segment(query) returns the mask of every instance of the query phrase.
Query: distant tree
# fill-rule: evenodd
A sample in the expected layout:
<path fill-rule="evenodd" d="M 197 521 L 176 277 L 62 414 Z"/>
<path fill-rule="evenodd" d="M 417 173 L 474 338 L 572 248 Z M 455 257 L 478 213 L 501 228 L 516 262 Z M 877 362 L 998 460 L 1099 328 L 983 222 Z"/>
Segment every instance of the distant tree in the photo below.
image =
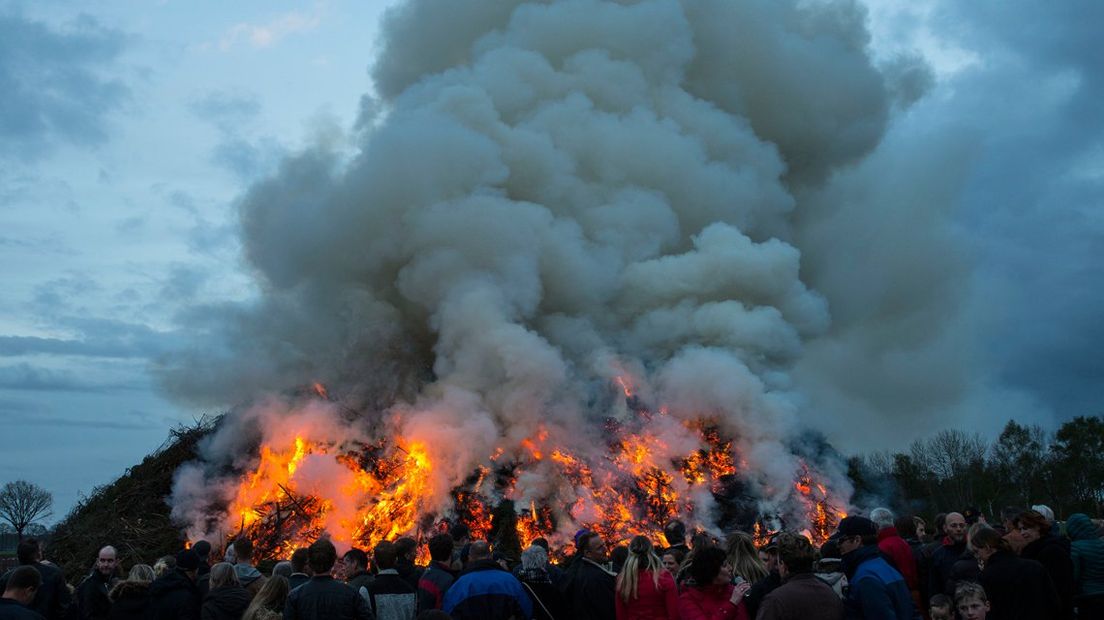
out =
<path fill-rule="evenodd" d="M 1100 416 L 1088 417 L 1077 417 L 1063 424 L 1056 433 L 1052 446 L 1051 475 L 1054 480 L 1058 497 L 1067 501 L 1057 502 L 1071 510 L 1086 510 L 1096 512 L 1104 502 L 1104 419 Z"/>
<path fill-rule="evenodd" d="M 1026 506 L 1038 501 L 1046 489 L 1046 478 L 1049 462 L 1048 438 L 1046 432 L 1039 426 L 1024 426 L 1010 420 L 1006 425 L 991 449 L 992 466 L 998 478 L 1010 483 L 1005 486 L 1004 497 L 996 498 L 998 503 Z"/>
<path fill-rule="evenodd" d="M 52 496 L 49 492 L 34 484 L 23 480 L 6 483 L 0 491 L 0 518 L 8 522 L 22 540 L 24 531 L 33 523 L 39 519 L 47 517 L 51 515 Z"/>
<path fill-rule="evenodd" d="M 957 510 L 980 503 L 978 491 L 987 484 L 986 457 L 989 450 L 988 443 L 977 433 L 970 434 L 959 430 L 944 430 L 929 438 L 916 440 L 910 447 L 910 456 L 915 465 L 931 473 L 936 484 L 932 494 L 937 509 L 944 510 L 952 509 Z"/>

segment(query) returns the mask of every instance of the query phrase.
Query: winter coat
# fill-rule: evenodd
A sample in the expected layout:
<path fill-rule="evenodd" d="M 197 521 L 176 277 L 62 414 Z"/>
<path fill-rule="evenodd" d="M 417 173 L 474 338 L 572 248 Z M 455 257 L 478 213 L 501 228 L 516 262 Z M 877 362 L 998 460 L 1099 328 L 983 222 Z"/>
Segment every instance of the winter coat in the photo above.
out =
<path fill-rule="evenodd" d="M 532 605 L 528 595 L 518 580 L 491 559 L 472 561 L 445 593 L 442 609 L 456 620 L 488 620 L 532 617 Z"/>
<path fill-rule="evenodd" d="M 637 584 L 637 596 L 626 601 L 619 593 L 615 593 L 616 620 L 677 620 L 679 616 L 679 602 L 677 588 L 673 577 L 665 570 L 660 570 L 657 584 L 652 572 L 648 570 L 642 570 L 638 573 Z"/>
<path fill-rule="evenodd" d="M 112 620 L 145 620 L 151 602 L 150 591 L 151 582 L 139 581 L 121 581 L 111 590 L 109 597 L 112 601 L 112 606 L 108 618 Z"/>
<path fill-rule="evenodd" d="M 310 576 L 304 573 L 294 573 L 288 578 L 289 584 L 289 592 L 310 581 Z"/>
<path fill-rule="evenodd" d="M 244 562 L 233 565 L 240 584 L 244 589 L 248 590 L 251 596 L 256 595 L 267 580 L 254 566 Z"/>
<path fill-rule="evenodd" d="M 573 568 L 573 572 L 565 578 L 566 597 L 574 619 L 581 620 L 607 620 L 615 617 L 615 575 L 601 566 L 586 558 L 580 558 Z"/>
<path fill-rule="evenodd" d="M 1076 585 L 1073 573 L 1073 564 L 1071 558 L 1069 541 L 1060 538 L 1052 534 L 1048 534 L 1026 545 L 1021 552 L 1021 557 L 1038 561 L 1050 576 L 1058 593 L 1059 601 L 1059 612 L 1055 617 L 1059 619 L 1065 619 L 1072 618 L 1073 600 L 1076 590 Z"/>
<path fill-rule="evenodd" d="M 1104 594 L 1104 541 L 1100 537 L 1096 527 L 1086 514 L 1077 513 L 1069 517 L 1066 528 L 1071 541 L 1071 560 L 1073 564 L 1074 581 L 1077 585 L 1077 594 L 1082 595 Z"/>
<path fill-rule="evenodd" d="M 886 557 L 892 566 L 900 572 L 905 579 L 910 591 L 919 591 L 918 568 L 912 547 L 899 535 L 895 527 L 890 526 L 881 529 L 877 535 L 879 549 Z"/>
<path fill-rule="evenodd" d="M 777 570 L 769 571 L 767 576 L 754 583 L 748 591 L 744 599 L 749 617 L 754 619 L 758 612 L 758 608 L 766 596 L 782 585 L 782 580 L 780 574 Z"/>
<path fill-rule="evenodd" d="M 428 566 L 419 579 L 417 591 L 418 601 L 418 612 L 442 608 L 444 595 L 455 580 L 455 577 L 449 568 L 450 564 L 443 562 L 433 562 Z"/>
<path fill-rule="evenodd" d="M 364 570 L 359 570 L 352 575 L 346 578 L 345 582 L 351 589 L 365 597 L 367 593 L 367 587 L 373 582 L 374 578 L 370 573 Z M 362 587 L 364 590 L 362 593 Z"/>
<path fill-rule="evenodd" d="M 399 575 L 395 569 L 387 569 L 379 572 L 370 584 L 365 587 L 371 608 L 379 620 L 413 620 L 417 610 L 417 594 L 415 589 Z"/>
<path fill-rule="evenodd" d="M 906 582 L 901 574 L 882 557 L 878 548 L 873 545 L 865 545 L 848 553 L 843 556 L 844 569 L 849 581 L 849 589 L 845 604 L 848 619 L 874 619 L 919 620 L 920 616 L 914 604 Z"/>
<path fill-rule="evenodd" d="M 980 575 L 979 581 L 985 590 L 991 607 L 986 620 L 1049 620 L 1054 617 L 1054 611 L 1058 605 L 1057 592 L 1049 576 L 1038 562 L 1018 557 L 1010 551 L 998 550 L 990 557 Z"/>
<path fill-rule="evenodd" d="M 932 553 L 928 567 L 929 583 L 926 595 L 929 599 L 937 594 L 945 594 L 953 599 L 954 592 L 953 575 L 953 567 L 966 551 L 966 541 L 954 543 L 949 537 L 945 537 L 941 545 Z"/>
<path fill-rule="evenodd" d="M 371 610 L 367 601 L 343 583 L 332 578 L 329 574 L 313 576 L 308 582 L 290 592 L 286 601 L 283 616 L 283 620 L 376 620 Z"/>
<path fill-rule="evenodd" d="M 150 620 L 200 620 L 200 597 L 198 589 L 190 577 L 179 569 L 175 569 L 150 583 L 150 595 L 151 599 L 148 616 Z"/>
<path fill-rule="evenodd" d="M 240 620 L 252 599 L 252 595 L 241 586 L 232 584 L 216 588 L 210 591 L 203 601 L 201 609 L 201 620 Z"/>
<path fill-rule="evenodd" d="M 416 592 L 419 581 L 424 569 L 416 565 L 411 561 L 403 557 L 397 559 L 395 568 L 402 579 L 406 581 Z"/>
<path fill-rule="evenodd" d="M 779 587 L 765 597 L 759 607 L 756 620 L 843 620 L 845 615 L 845 604 L 831 587 L 811 573 L 800 573 L 792 575 Z"/>
<path fill-rule="evenodd" d="M 108 591 L 117 583 L 113 577 L 104 575 L 98 571 L 94 570 L 83 579 L 76 589 L 76 596 L 79 612 L 78 617 L 82 620 L 103 620 L 107 618 L 111 607 L 111 602 L 108 596 Z"/>
<path fill-rule="evenodd" d="M 565 598 L 557 586 L 551 572 L 540 569 L 530 570 L 523 569 L 515 574 L 532 603 L 534 620 L 556 620 L 568 617 L 568 610 Z"/>
<path fill-rule="evenodd" d="M 42 582 L 29 608 L 37 612 L 48 620 L 64 620 L 67 610 L 72 603 L 72 596 L 68 588 L 61 570 L 52 565 L 39 562 L 31 563 L 40 574 Z M 10 571 L 0 578 L 0 594 L 5 590 Z"/>
<path fill-rule="evenodd" d="M 0 598 L 0 620 L 43 620 L 43 616 L 13 599 Z"/>
<path fill-rule="evenodd" d="M 732 594 L 735 586 L 731 584 L 710 584 L 703 587 L 696 586 L 688 588 L 679 595 L 679 613 L 682 620 L 749 620 L 746 602 L 742 600 L 739 605 L 734 605 L 731 601 Z"/>

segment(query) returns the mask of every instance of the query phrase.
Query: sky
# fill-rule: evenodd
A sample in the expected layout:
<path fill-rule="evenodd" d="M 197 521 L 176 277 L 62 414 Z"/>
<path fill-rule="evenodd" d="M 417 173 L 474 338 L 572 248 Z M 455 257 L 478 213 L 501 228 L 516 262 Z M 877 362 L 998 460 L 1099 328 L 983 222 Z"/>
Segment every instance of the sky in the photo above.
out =
<path fill-rule="evenodd" d="M 4 479 L 26 478 L 54 492 L 56 520 L 97 485 L 108 483 L 167 440 L 169 428 L 220 410 L 200 408 L 167 397 L 150 368 L 189 342 L 188 320 L 202 306 L 247 303 L 259 294 L 242 254 L 237 204 L 251 184 L 275 172 L 282 158 L 317 143 L 350 143 L 362 96 L 373 88 L 369 75 L 381 15 L 389 2 L 5 2 L 0 0 L 0 252 L 5 295 L 0 296 L 0 465 Z M 1104 91 L 1104 59 L 1091 31 L 1104 19 L 1104 4 L 1085 0 L 1064 3 L 868 0 L 871 55 L 887 63 L 905 53 L 922 57 L 930 68 L 931 85 L 920 100 L 898 116 L 884 148 L 914 148 L 921 160 L 928 141 L 956 145 L 953 191 L 936 196 L 925 217 L 944 218 L 962 248 L 961 287 L 954 297 L 974 317 L 965 333 L 975 344 L 971 368 L 989 384 L 988 396 L 965 404 L 977 411 L 963 426 L 992 435 L 1013 414 L 1053 428 L 1064 419 L 1104 411 L 1101 401 L 1104 294 L 1104 116 L 1098 110 Z M 864 385 L 866 402 L 909 398 L 889 388 L 884 395 Z M 881 447 L 901 448 L 918 434 L 912 430 Z M 831 300 L 837 317 L 847 317 L 847 299 Z"/>

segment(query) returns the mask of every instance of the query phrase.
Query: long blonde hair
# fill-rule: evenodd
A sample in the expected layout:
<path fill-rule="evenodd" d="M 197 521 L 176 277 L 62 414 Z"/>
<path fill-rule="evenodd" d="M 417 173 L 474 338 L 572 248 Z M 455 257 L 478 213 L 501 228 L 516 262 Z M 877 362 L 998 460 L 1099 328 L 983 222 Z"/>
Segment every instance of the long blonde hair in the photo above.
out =
<path fill-rule="evenodd" d="M 754 539 L 750 534 L 742 531 L 733 531 L 726 540 L 727 563 L 732 567 L 734 575 L 738 575 L 750 583 L 754 583 L 769 575 L 765 564 L 760 560 Z"/>
<path fill-rule="evenodd" d="M 638 597 L 638 588 L 639 572 L 643 570 L 651 571 L 651 576 L 657 589 L 662 567 L 661 561 L 654 551 L 652 543 L 646 536 L 638 535 L 631 540 L 629 547 L 629 553 L 621 572 L 617 577 L 616 588 L 617 592 L 625 602 Z"/>
<path fill-rule="evenodd" d="M 243 615 L 241 620 L 257 620 L 276 614 L 277 610 L 282 610 L 289 593 L 289 581 L 281 575 L 274 575 L 268 579 L 253 598 Z"/>

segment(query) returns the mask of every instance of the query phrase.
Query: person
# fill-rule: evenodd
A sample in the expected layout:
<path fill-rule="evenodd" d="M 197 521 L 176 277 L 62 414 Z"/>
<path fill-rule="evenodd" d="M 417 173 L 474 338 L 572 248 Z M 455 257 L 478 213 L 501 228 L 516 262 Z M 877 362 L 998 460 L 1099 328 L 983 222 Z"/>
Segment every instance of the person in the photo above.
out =
<path fill-rule="evenodd" d="M 237 576 L 235 567 L 228 563 L 222 562 L 214 565 L 210 570 L 210 588 L 208 594 L 203 600 L 201 610 L 201 620 L 240 620 L 251 600 L 251 594 L 241 586 Z"/>
<path fill-rule="evenodd" d="M 776 539 L 779 556 L 779 570 L 783 583 L 764 598 L 759 607 L 755 620 L 843 620 L 845 613 L 844 603 L 830 586 L 814 576 L 813 569 L 816 550 L 805 536 L 783 531 Z"/>
<path fill-rule="evenodd" d="M 954 599 L 955 607 L 958 612 L 960 620 L 986 620 L 990 607 L 986 592 L 979 584 L 971 582 L 963 582 L 957 586 Z M 974 524 L 984 524 L 984 520 L 978 520 Z"/>
<path fill-rule="evenodd" d="M 888 508 L 875 508 L 870 514 L 870 518 L 878 528 L 877 540 L 879 549 L 887 558 L 892 566 L 898 570 L 905 579 L 914 600 L 918 603 L 920 594 L 916 560 L 910 545 L 900 534 L 895 524 L 895 515 Z"/>
<path fill-rule="evenodd" d="M 671 550 L 664 553 L 661 558 L 664 569 L 668 571 L 672 576 L 676 575 L 685 558 L 685 557 L 679 550 Z"/>
<path fill-rule="evenodd" d="M 567 610 L 564 604 L 564 600 L 552 578 L 547 548 L 538 544 L 533 544 L 521 553 L 521 561 L 515 575 L 531 600 L 535 620 L 552 620 L 565 617 Z"/>
<path fill-rule="evenodd" d="M 470 544 L 468 555 L 468 565 L 444 595 L 443 608 L 455 620 L 504 620 L 512 618 L 532 618 L 532 607 L 529 597 L 518 580 L 509 572 L 503 569 L 493 558 L 489 544 L 485 541 L 475 541 Z"/>
<path fill-rule="evenodd" d="M 915 534 L 915 538 L 919 541 L 921 546 L 925 543 L 930 542 L 930 539 L 928 535 L 928 530 L 926 521 L 918 515 L 911 516 L 912 517 Z"/>
<path fill-rule="evenodd" d="M 928 607 L 930 620 L 955 620 L 955 613 L 953 600 L 945 594 L 936 594 L 929 600 Z"/>
<path fill-rule="evenodd" d="M 299 548 L 294 551 L 290 559 L 292 566 L 292 575 L 288 577 L 289 587 L 289 591 L 293 590 L 309 581 L 312 575 L 310 567 L 308 563 L 308 549 L 304 548 Z"/>
<path fill-rule="evenodd" d="M 242 617 L 242 620 L 280 620 L 289 591 L 289 582 L 283 575 L 273 575 L 262 587 L 253 598 Z"/>
<path fill-rule="evenodd" d="M 397 555 L 395 568 L 400 576 L 416 591 L 423 569 L 415 564 L 418 544 L 416 540 L 410 537 L 402 537 L 397 539 L 394 543 Z"/>
<path fill-rule="evenodd" d="M 946 515 L 943 528 L 944 537 L 939 548 L 932 552 L 929 569 L 929 595 L 942 594 L 952 597 L 954 593 L 954 588 L 952 575 L 955 563 L 967 554 L 966 537 L 967 531 L 965 519 L 960 513 L 953 512 Z"/>
<path fill-rule="evenodd" d="M 442 533 L 434 536 L 428 541 L 428 548 L 430 555 L 430 563 L 424 571 L 419 579 L 417 591 L 418 601 L 417 610 L 442 609 L 444 595 L 455 580 L 455 575 L 451 569 L 451 560 L 454 547 L 454 542 L 451 535 Z"/>
<path fill-rule="evenodd" d="M 686 543 L 686 527 L 680 520 L 671 520 L 664 526 L 663 535 L 668 545 L 663 553 L 679 552 L 685 557 L 689 552 L 689 548 Z"/>
<path fill-rule="evenodd" d="M 615 617 L 615 583 L 616 575 L 605 566 L 608 561 L 606 544 L 600 533 L 586 532 L 580 536 L 577 543 L 579 550 L 574 572 L 567 580 L 566 598 L 575 617 L 581 620 L 594 619 L 606 619 Z"/>
<path fill-rule="evenodd" d="M 761 563 L 768 573 L 756 581 L 748 580 L 752 585 L 745 599 L 750 617 L 755 618 L 761 601 L 770 593 L 781 585 L 782 581 L 779 569 L 779 557 L 777 543 L 777 534 L 775 534 L 758 550 Z"/>
<path fill-rule="evenodd" d="M 749 620 L 745 596 L 751 585 L 745 582 L 733 585 L 731 568 L 727 564 L 725 551 L 714 546 L 698 552 L 689 568 L 694 585 L 686 588 L 679 596 L 679 616 L 683 620 Z"/>
<path fill-rule="evenodd" d="M 843 570 L 842 561 L 837 539 L 829 538 L 822 546 L 820 550 L 820 558 L 814 566 L 814 575 L 830 587 L 841 601 L 845 598 L 846 579 Z"/>
<path fill-rule="evenodd" d="M 537 537 L 530 542 L 531 546 L 540 546 L 544 551 L 545 563 L 543 567 L 552 583 L 558 587 L 562 583 L 564 576 L 564 572 L 557 566 L 547 561 L 547 559 L 551 553 L 550 545 L 546 539 L 542 537 Z M 519 574 L 523 566 L 519 563 L 513 571 L 514 575 L 520 579 Z"/>
<path fill-rule="evenodd" d="M 263 585 L 266 579 L 253 564 L 253 555 L 254 549 L 252 541 L 244 535 L 233 541 L 234 556 L 236 560 L 233 564 L 240 585 L 248 591 L 251 596 L 255 595 Z"/>
<path fill-rule="evenodd" d="M 345 567 L 345 581 L 348 586 L 363 596 L 367 594 L 367 587 L 373 580 L 373 576 L 367 571 L 368 563 L 368 556 L 364 551 L 356 548 L 351 548 L 342 557 L 342 562 Z M 365 588 L 363 593 L 360 588 Z"/>
<path fill-rule="evenodd" d="M 175 555 L 165 555 L 156 560 L 153 566 L 155 577 L 155 579 L 161 577 L 174 569 L 176 565 L 176 560 Z"/>
<path fill-rule="evenodd" d="M 283 620 L 375 620 L 375 616 L 366 600 L 343 583 L 336 581 L 330 574 L 337 560 L 337 553 L 333 543 L 324 537 L 308 546 L 308 564 L 313 573 L 309 581 L 290 592 L 285 603 Z"/>
<path fill-rule="evenodd" d="M 679 571 L 675 576 L 676 582 L 681 589 L 684 585 L 694 585 L 692 581 L 692 575 L 689 569 L 698 553 L 706 549 L 715 547 L 713 539 L 708 533 L 702 532 L 698 532 L 691 538 L 691 547 L 679 569 Z"/>
<path fill-rule="evenodd" d="M 452 570 L 458 574 L 462 569 L 467 560 L 468 553 L 470 542 L 470 530 L 468 526 L 459 522 L 450 528 L 449 533 L 453 539 L 453 545 Z"/>
<path fill-rule="evenodd" d="M 80 620 L 103 620 L 107 618 L 110 611 L 111 603 L 107 593 L 116 583 L 115 574 L 117 567 L 117 550 L 112 546 L 108 545 L 99 550 L 95 566 L 89 575 L 85 577 L 77 587 L 76 594 Z"/>
<path fill-rule="evenodd" d="M 844 570 L 849 582 L 849 589 L 845 603 L 849 618 L 869 618 L 911 620 L 918 620 L 920 616 L 903 576 L 882 557 L 877 546 L 877 527 L 870 519 L 859 516 L 851 516 L 841 520 L 838 526 L 838 542 L 842 556 Z"/>
<path fill-rule="evenodd" d="M 651 540 L 645 536 L 638 535 L 631 539 L 626 560 L 616 579 L 615 613 L 617 620 L 678 619 L 678 592 L 673 577 L 663 568 L 659 558 L 655 553 Z"/>
<path fill-rule="evenodd" d="M 1004 538 L 1008 542 L 1010 550 L 1018 555 L 1022 550 L 1026 543 L 1021 535 L 1017 522 L 1018 516 L 1027 510 L 1023 508 L 1015 506 L 1008 506 L 1001 510 L 1000 517 L 1001 525 L 1004 531 Z"/>
<path fill-rule="evenodd" d="M 1073 574 L 1076 587 L 1075 602 L 1080 617 L 1091 617 L 1104 618 L 1104 541 L 1099 536 L 1098 530 L 1086 514 L 1076 513 L 1069 517 L 1065 528 L 1071 541 L 1071 559 L 1073 566 Z"/>
<path fill-rule="evenodd" d="M 753 538 L 750 534 L 737 530 L 728 536 L 725 546 L 726 554 L 726 560 L 731 568 L 734 576 L 739 577 L 752 585 L 770 575 L 770 571 L 765 563 L 761 560 Z"/>
<path fill-rule="evenodd" d="M 43 620 L 43 616 L 30 608 L 41 585 L 42 579 L 41 575 L 33 566 L 23 565 L 12 570 L 7 580 L 0 602 L 0 620 Z"/>
<path fill-rule="evenodd" d="M 292 575 L 293 571 L 290 561 L 278 561 L 273 567 L 271 572 L 270 577 L 281 576 L 286 580 Z"/>
<path fill-rule="evenodd" d="M 28 538 L 19 542 L 17 546 L 17 558 L 20 566 L 32 566 L 38 571 L 41 577 L 41 584 L 30 607 L 48 620 L 63 620 L 69 607 L 72 603 L 72 598 L 61 570 L 50 564 L 43 562 L 41 545 L 36 538 Z M 4 589 L 10 571 L 0 578 L 0 592 Z"/>
<path fill-rule="evenodd" d="M 150 586 L 155 577 L 152 567 L 145 564 L 135 564 L 128 573 L 127 579 L 116 584 L 108 594 L 112 604 L 109 616 L 109 620 L 145 620 L 150 603 Z"/>
<path fill-rule="evenodd" d="M 610 553 L 609 559 L 610 569 L 615 575 L 620 573 L 629 555 L 629 550 L 627 545 L 616 545 Z"/>
<path fill-rule="evenodd" d="M 211 568 L 210 559 L 210 554 L 212 547 L 208 541 L 202 539 L 197 541 L 191 546 L 192 550 L 196 553 L 200 560 L 197 572 L 197 582 L 206 577 L 209 573 Z"/>
<path fill-rule="evenodd" d="M 1076 586 L 1073 575 L 1073 566 L 1068 545 L 1052 532 L 1051 520 L 1036 510 L 1027 510 L 1019 516 L 1017 522 L 1020 528 L 1020 533 L 1026 544 L 1021 551 L 1021 557 L 1038 561 L 1050 576 L 1058 593 L 1059 603 L 1056 618 L 1065 619 L 1073 617 L 1073 600 Z"/>
<path fill-rule="evenodd" d="M 1057 592 L 1050 577 L 1038 562 L 1018 557 L 1011 551 L 1008 541 L 992 528 L 981 528 L 970 535 L 970 545 L 982 566 L 979 581 L 986 590 L 991 607 L 991 617 L 995 620 L 1047 620 L 1054 617 L 1053 613 L 1058 604 Z"/>
<path fill-rule="evenodd" d="M 201 596 L 195 582 L 200 558 L 193 551 L 189 549 L 178 552 L 174 569 L 153 581 L 150 586 L 150 597 L 149 616 L 150 620 L 199 620 Z"/>
<path fill-rule="evenodd" d="M 383 541 L 375 546 L 373 553 L 374 562 L 379 571 L 373 580 L 364 587 L 371 609 L 379 620 L 412 620 L 417 610 L 417 590 L 402 577 L 397 569 L 399 546 L 395 543 Z"/>

